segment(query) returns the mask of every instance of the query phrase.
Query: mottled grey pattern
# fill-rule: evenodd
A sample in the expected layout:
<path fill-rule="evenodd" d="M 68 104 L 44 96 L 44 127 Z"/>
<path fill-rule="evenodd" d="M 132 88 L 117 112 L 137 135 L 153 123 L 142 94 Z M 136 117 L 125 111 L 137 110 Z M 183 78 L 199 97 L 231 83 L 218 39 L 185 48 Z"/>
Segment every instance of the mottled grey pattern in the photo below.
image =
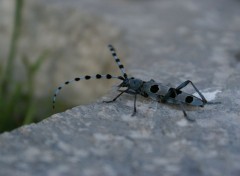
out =
<path fill-rule="evenodd" d="M 135 175 L 142 176 L 154 175 L 175 176 L 182 175 L 186 176 L 199 175 L 213 176 L 240 175 L 240 64 L 239 60 L 240 44 L 240 2 L 236 0 L 170 0 L 133 1 L 127 0 L 105 0 L 99 1 L 87 0 L 77 1 L 71 0 L 63 3 L 73 5 L 82 11 L 86 10 L 99 16 L 112 23 L 112 25 L 124 31 L 122 41 L 129 50 L 129 58 L 121 58 L 121 48 L 116 44 L 120 58 L 126 62 L 125 67 L 128 73 L 144 80 L 152 79 L 175 86 L 188 79 L 192 80 L 207 98 L 223 102 L 219 105 L 207 105 L 203 108 L 189 109 L 188 115 L 197 120 L 192 124 L 184 119 L 181 111 L 177 108 L 155 103 L 150 100 L 139 97 L 137 103 L 138 113 L 132 118 L 133 99 L 132 95 L 123 95 L 117 102 L 110 104 L 101 103 L 101 100 L 89 105 L 77 107 L 62 113 L 56 114 L 38 124 L 26 126 L 9 133 L 0 134 L 0 175 L 37 176 L 68 176 L 102 176 Z M 115 92 L 103 98 L 110 99 L 115 96 Z M 192 92 L 191 88 L 186 88 L 185 92 Z M 216 98 L 212 95 L 218 91 Z M 56 4 L 60 1 L 51 1 Z"/>

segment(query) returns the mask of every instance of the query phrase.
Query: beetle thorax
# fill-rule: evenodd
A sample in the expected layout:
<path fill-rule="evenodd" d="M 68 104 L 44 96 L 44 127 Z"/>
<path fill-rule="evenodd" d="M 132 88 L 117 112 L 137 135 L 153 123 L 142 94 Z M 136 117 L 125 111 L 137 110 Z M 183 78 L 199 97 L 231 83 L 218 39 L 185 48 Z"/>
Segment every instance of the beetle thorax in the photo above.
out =
<path fill-rule="evenodd" d="M 130 79 L 129 79 L 128 83 L 128 87 L 133 90 L 137 91 L 140 90 L 141 87 L 143 83 L 143 81 L 139 79 L 132 78 Z"/>

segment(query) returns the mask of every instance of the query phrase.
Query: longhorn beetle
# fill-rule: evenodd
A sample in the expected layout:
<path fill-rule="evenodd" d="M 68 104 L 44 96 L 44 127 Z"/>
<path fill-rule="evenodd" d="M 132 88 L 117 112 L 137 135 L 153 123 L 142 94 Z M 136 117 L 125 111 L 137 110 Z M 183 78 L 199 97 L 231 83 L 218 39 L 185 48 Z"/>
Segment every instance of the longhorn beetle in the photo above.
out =
<path fill-rule="evenodd" d="M 185 81 L 175 88 L 164 85 L 156 82 L 152 79 L 149 81 L 145 81 L 133 77 L 129 77 L 125 71 L 124 67 L 120 61 L 113 46 L 108 44 L 109 49 L 119 68 L 122 73 L 122 76 L 114 76 L 109 74 L 101 75 L 103 74 L 98 74 L 90 76 L 88 75 L 84 76 L 80 76 L 66 82 L 57 88 L 54 94 L 53 99 L 53 110 L 55 107 L 56 98 L 59 92 L 64 86 L 69 84 L 73 82 L 77 82 L 81 80 L 87 80 L 95 78 L 96 79 L 118 79 L 122 81 L 118 86 L 120 93 L 115 98 L 110 101 L 103 101 L 107 103 L 113 102 L 119 98 L 123 93 L 126 93 L 134 95 L 134 110 L 132 116 L 134 116 L 136 112 L 136 100 L 138 94 L 144 97 L 148 97 L 158 102 L 174 104 L 179 105 L 184 115 L 188 120 L 192 121 L 194 120 L 188 117 L 183 105 L 185 104 L 189 105 L 202 107 L 206 104 L 212 104 L 212 102 L 208 102 L 201 92 L 197 88 L 190 80 Z M 186 93 L 180 90 L 190 84 L 193 87 L 200 97 L 199 98 L 191 94 Z M 124 91 L 119 89 L 123 87 L 127 87 Z"/>

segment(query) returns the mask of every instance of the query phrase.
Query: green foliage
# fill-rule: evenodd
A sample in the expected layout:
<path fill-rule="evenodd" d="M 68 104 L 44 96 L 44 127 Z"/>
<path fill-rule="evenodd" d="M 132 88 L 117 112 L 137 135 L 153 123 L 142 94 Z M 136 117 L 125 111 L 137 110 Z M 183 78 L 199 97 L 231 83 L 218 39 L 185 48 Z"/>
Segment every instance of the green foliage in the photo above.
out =
<path fill-rule="evenodd" d="M 11 42 L 9 47 L 9 51 L 7 60 L 6 69 L 0 64 L 0 117 L 0 133 L 4 131 L 8 131 L 20 126 L 26 124 L 36 121 L 36 101 L 34 98 L 35 84 L 36 76 L 42 64 L 47 57 L 48 52 L 43 52 L 37 59 L 35 63 L 30 62 L 27 56 L 22 56 L 22 61 L 25 67 L 27 79 L 27 83 L 21 82 L 17 82 L 13 80 L 14 71 L 18 70 L 14 66 L 18 48 L 18 42 L 20 37 L 22 21 L 22 13 L 24 4 L 24 0 L 15 0 L 15 13 L 13 22 L 14 22 L 13 32 L 11 38 Z"/>

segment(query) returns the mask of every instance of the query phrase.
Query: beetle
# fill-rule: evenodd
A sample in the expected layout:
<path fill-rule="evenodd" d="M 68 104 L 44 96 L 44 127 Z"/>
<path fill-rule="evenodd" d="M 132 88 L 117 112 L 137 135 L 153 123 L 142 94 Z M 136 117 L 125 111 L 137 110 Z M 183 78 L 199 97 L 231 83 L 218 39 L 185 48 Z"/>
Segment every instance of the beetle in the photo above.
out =
<path fill-rule="evenodd" d="M 128 77 L 127 73 L 125 71 L 124 67 L 116 53 L 116 51 L 112 45 L 107 45 L 110 51 L 122 74 L 121 76 L 114 76 L 110 74 L 104 74 L 106 75 L 101 74 L 91 75 L 93 76 L 88 75 L 77 77 L 71 80 L 67 81 L 56 89 L 53 98 L 53 110 L 55 107 L 56 98 L 59 92 L 64 86 L 69 84 L 73 82 L 77 82 L 81 80 L 89 80 L 94 78 L 97 79 L 118 79 L 122 81 L 118 86 L 120 93 L 116 97 L 109 101 L 103 101 L 106 103 L 110 103 L 115 101 L 124 93 L 132 94 L 134 97 L 134 109 L 132 115 L 133 116 L 137 113 L 136 104 L 137 94 L 147 98 L 148 97 L 157 102 L 173 104 L 179 105 L 186 119 L 190 121 L 194 121 L 194 119 L 189 118 L 184 108 L 184 104 L 194 106 L 204 107 L 205 104 L 213 104 L 213 102 L 208 102 L 201 92 L 197 88 L 192 81 L 188 80 L 185 81 L 178 86 L 176 88 L 159 83 L 152 79 L 148 81 L 144 81 L 140 79 L 132 77 Z M 182 91 L 183 88 L 190 84 L 200 97 L 197 97 L 191 94 Z M 120 90 L 120 88 L 127 88 L 124 90 Z"/>

